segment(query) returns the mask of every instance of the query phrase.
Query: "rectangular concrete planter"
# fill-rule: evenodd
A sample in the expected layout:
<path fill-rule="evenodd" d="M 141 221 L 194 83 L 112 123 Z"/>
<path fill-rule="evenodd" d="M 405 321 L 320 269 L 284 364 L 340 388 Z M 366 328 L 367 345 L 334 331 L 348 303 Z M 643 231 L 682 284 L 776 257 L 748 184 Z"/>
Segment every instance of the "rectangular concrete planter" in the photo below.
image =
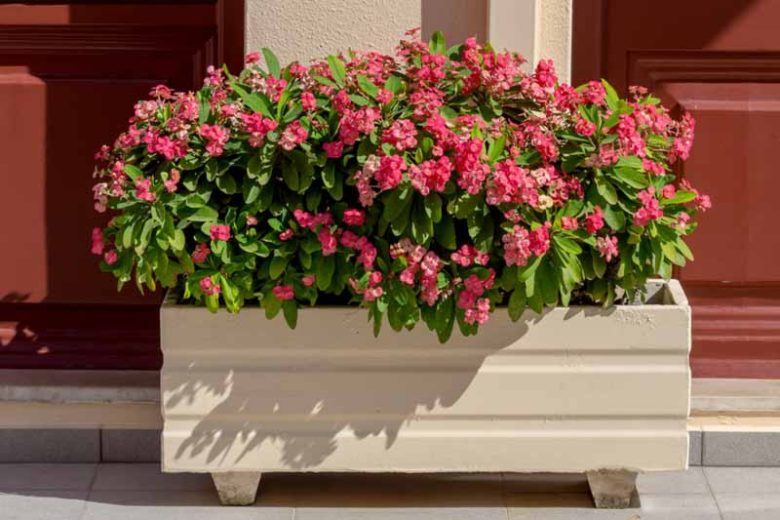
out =
<path fill-rule="evenodd" d="M 282 318 L 268 321 L 260 308 L 245 308 L 236 316 L 178 304 L 170 297 L 161 309 L 162 350 L 163 471 L 224 473 L 222 480 L 260 472 L 287 471 L 430 472 L 594 472 L 601 469 L 638 471 L 681 470 L 688 465 L 688 438 L 686 427 L 690 397 L 690 308 L 678 282 L 652 282 L 648 304 L 610 307 L 551 308 L 540 317 L 530 311 L 514 324 L 500 308 L 476 337 L 464 338 L 456 332 L 445 346 L 421 324 L 412 332 L 395 333 L 388 327 L 375 339 L 364 309 L 341 307 L 301 309 L 297 330 L 289 330 Z"/>

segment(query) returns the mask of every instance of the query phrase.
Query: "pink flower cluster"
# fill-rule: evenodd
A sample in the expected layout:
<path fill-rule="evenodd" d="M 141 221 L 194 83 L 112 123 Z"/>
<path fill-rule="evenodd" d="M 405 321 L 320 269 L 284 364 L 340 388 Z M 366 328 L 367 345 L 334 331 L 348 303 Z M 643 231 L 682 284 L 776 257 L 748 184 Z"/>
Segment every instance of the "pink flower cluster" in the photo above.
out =
<path fill-rule="evenodd" d="M 488 321 L 491 305 L 489 299 L 481 296 L 487 291 L 492 288 L 495 280 L 495 272 L 490 268 L 488 277 L 484 280 L 475 274 L 471 274 L 464 280 L 463 284 L 464 288 L 458 293 L 457 307 L 461 309 L 465 310 L 464 320 L 469 324 L 484 324 Z"/>
<path fill-rule="evenodd" d="M 637 198 L 642 202 L 642 207 L 635 212 L 633 222 L 636 226 L 645 226 L 651 221 L 661 218 L 663 215 L 663 211 L 660 206 L 658 199 L 655 196 L 655 190 L 652 186 L 647 189 L 642 191 L 637 194 Z"/>
<path fill-rule="evenodd" d="M 434 252 L 430 251 L 419 245 L 415 245 L 408 239 L 404 239 L 390 247 L 390 254 L 393 259 L 403 258 L 408 264 L 400 274 L 399 278 L 402 283 L 412 287 L 416 285 L 419 273 L 420 297 L 428 306 L 434 306 L 441 292 L 438 283 L 438 274 L 443 266 L 441 260 Z"/>
<path fill-rule="evenodd" d="M 409 169 L 409 177 L 412 185 L 421 195 L 426 196 L 431 192 L 443 192 L 448 181 L 449 181 L 453 168 L 452 164 L 447 156 L 443 156 L 439 158 L 425 161 L 418 165 L 412 165 Z"/>

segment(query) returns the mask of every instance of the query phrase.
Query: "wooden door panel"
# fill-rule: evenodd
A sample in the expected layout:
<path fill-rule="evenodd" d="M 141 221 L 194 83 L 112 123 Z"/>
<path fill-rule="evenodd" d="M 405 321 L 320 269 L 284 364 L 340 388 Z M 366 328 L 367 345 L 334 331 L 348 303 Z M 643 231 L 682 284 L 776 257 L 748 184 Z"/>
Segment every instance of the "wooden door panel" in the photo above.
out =
<path fill-rule="evenodd" d="M 180 90 L 198 88 L 208 66 L 229 59 L 235 67 L 235 56 L 243 54 L 243 35 L 225 35 L 224 16 L 226 1 L 195 1 L 190 3 L 130 5 L 82 4 L 0 6 L 0 148 L 0 220 L 3 224 L 3 253 L 0 257 L 0 367 L 156 368 L 160 365 L 158 317 L 160 294 L 140 295 L 131 285 L 118 295 L 114 279 L 98 271 L 98 258 L 89 253 L 91 227 L 105 223 L 93 210 L 91 191 L 95 152 L 125 129 L 135 101 L 146 96 L 151 87 L 162 82 Z M 229 2 L 233 10 L 240 2 Z"/>
<path fill-rule="evenodd" d="M 780 289 L 780 235 L 775 230 L 776 195 L 780 192 L 780 177 L 776 173 L 775 151 L 780 149 L 780 36 L 772 21 L 780 18 L 780 0 L 733 1 L 727 0 L 681 2 L 666 0 L 623 2 L 616 0 L 575 0 L 574 81 L 604 76 L 624 92 L 629 85 L 641 84 L 655 91 L 674 112 L 690 111 L 697 120 L 696 139 L 690 158 L 677 172 L 713 198 L 713 209 L 701 216 L 699 228 L 689 241 L 697 260 L 677 272 L 687 291 L 693 307 L 693 340 L 692 365 L 695 376 L 724 377 L 780 377 Z M 589 33 L 588 26 L 601 28 Z"/>

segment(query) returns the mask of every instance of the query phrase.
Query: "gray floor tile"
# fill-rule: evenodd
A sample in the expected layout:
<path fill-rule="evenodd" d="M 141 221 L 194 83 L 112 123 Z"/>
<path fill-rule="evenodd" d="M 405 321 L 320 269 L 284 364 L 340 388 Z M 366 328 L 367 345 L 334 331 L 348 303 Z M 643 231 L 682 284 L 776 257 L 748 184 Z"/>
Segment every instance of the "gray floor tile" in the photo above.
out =
<path fill-rule="evenodd" d="M 702 463 L 702 443 L 703 433 L 700 431 L 691 431 L 689 434 L 690 441 L 689 442 L 689 466 L 700 466 Z"/>
<path fill-rule="evenodd" d="M 100 464 L 98 467 L 93 489 L 103 491 L 111 490 L 124 491 L 205 491 L 211 494 L 215 493 L 213 483 L 209 474 L 179 473 L 162 473 L 159 464 Z"/>
<path fill-rule="evenodd" d="M 780 516 L 780 493 L 773 494 L 746 494 L 726 493 L 717 495 L 716 499 L 723 515 L 724 520 L 777 520 Z"/>
<path fill-rule="evenodd" d="M 691 468 L 684 472 L 652 472 L 639 475 L 637 481 L 637 485 L 640 495 L 651 494 L 684 494 L 688 493 L 697 494 L 709 494 L 709 488 L 705 477 L 701 468 Z"/>
<path fill-rule="evenodd" d="M 4 520 L 80 520 L 86 505 L 85 501 L 88 491 L 30 491 L 0 492 L 0 517 Z"/>
<path fill-rule="evenodd" d="M 261 480 L 260 489 L 262 501 L 275 504 L 294 503 L 299 507 L 322 508 L 376 508 L 402 506 L 409 508 L 422 507 L 473 507 L 477 508 L 503 506 L 502 483 L 500 474 L 484 475 L 467 475 L 445 474 L 441 475 L 365 474 L 327 474 L 307 474 L 267 475 Z"/>
<path fill-rule="evenodd" d="M 780 468 L 747 468 L 725 467 L 704 467 L 704 473 L 716 498 L 721 494 L 732 493 L 780 495 Z"/>
<path fill-rule="evenodd" d="M 0 429 L 0 462 L 100 462 L 100 431 L 95 429 Z"/>
<path fill-rule="evenodd" d="M 202 492 L 184 491 L 92 491 L 82 520 L 213 520 L 217 518 L 221 520 L 291 520 L 293 516 L 293 508 L 271 508 L 259 506 L 237 507 L 227 507 L 219 505 L 215 495 Z"/>
<path fill-rule="evenodd" d="M 0 464 L 0 491 L 17 490 L 89 490 L 96 471 L 96 464 L 58 464 L 38 463 Z"/>
<path fill-rule="evenodd" d="M 720 515 L 716 501 L 710 493 L 683 494 L 649 494 L 641 494 L 642 505 L 641 514 L 641 520 L 720 520 Z"/>
<path fill-rule="evenodd" d="M 127 429 L 123 430 L 101 430 L 101 462 L 150 462 L 159 463 L 161 459 L 161 432 L 157 430 L 136 430 Z"/>
<path fill-rule="evenodd" d="M 496 507 L 451 507 L 415 508 L 398 507 L 394 508 L 297 508 L 295 512 L 295 520 L 410 520 L 507 520 L 506 509 L 500 505 Z"/>
<path fill-rule="evenodd" d="M 539 519 L 550 520 L 640 520 L 640 510 L 636 508 L 620 510 L 602 510 L 596 509 L 590 496 L 584 493 L 551 494 L 547 493 L 541 494 L 526 493 L 512 496 L 508 500 L 508 519 L 513 520 L 535 520 Z"/>
<path fill-rule="evenodd" d="M 703 432 L 703 455 L 702 464 L 706 466 L 780 466 L 780 432 Z"/>

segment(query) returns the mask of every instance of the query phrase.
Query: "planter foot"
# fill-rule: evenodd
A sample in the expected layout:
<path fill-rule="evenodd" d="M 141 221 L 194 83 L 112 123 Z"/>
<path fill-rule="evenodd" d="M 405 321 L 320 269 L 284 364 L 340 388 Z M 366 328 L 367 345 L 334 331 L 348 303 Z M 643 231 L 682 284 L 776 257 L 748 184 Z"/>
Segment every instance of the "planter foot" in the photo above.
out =
<path fill-rule="evenodd" d="M 220 473 L 212 473 L 211 475 L 218 493 L 221 504 L 226 505 L 250 505 L 255 502 L 261 474 L 260 472 L 224 472 Z"/>
<path fill-rule="evenodd" d="M 636 484 L 637 472 L 621 469 L 604 469 L 600 470 L 587 472 L 587 478 L 590 490 L 597 508 L 618 509 L 633 507 L 638 507 L 638 496 L 635 501 L 636 491 Z"/>

